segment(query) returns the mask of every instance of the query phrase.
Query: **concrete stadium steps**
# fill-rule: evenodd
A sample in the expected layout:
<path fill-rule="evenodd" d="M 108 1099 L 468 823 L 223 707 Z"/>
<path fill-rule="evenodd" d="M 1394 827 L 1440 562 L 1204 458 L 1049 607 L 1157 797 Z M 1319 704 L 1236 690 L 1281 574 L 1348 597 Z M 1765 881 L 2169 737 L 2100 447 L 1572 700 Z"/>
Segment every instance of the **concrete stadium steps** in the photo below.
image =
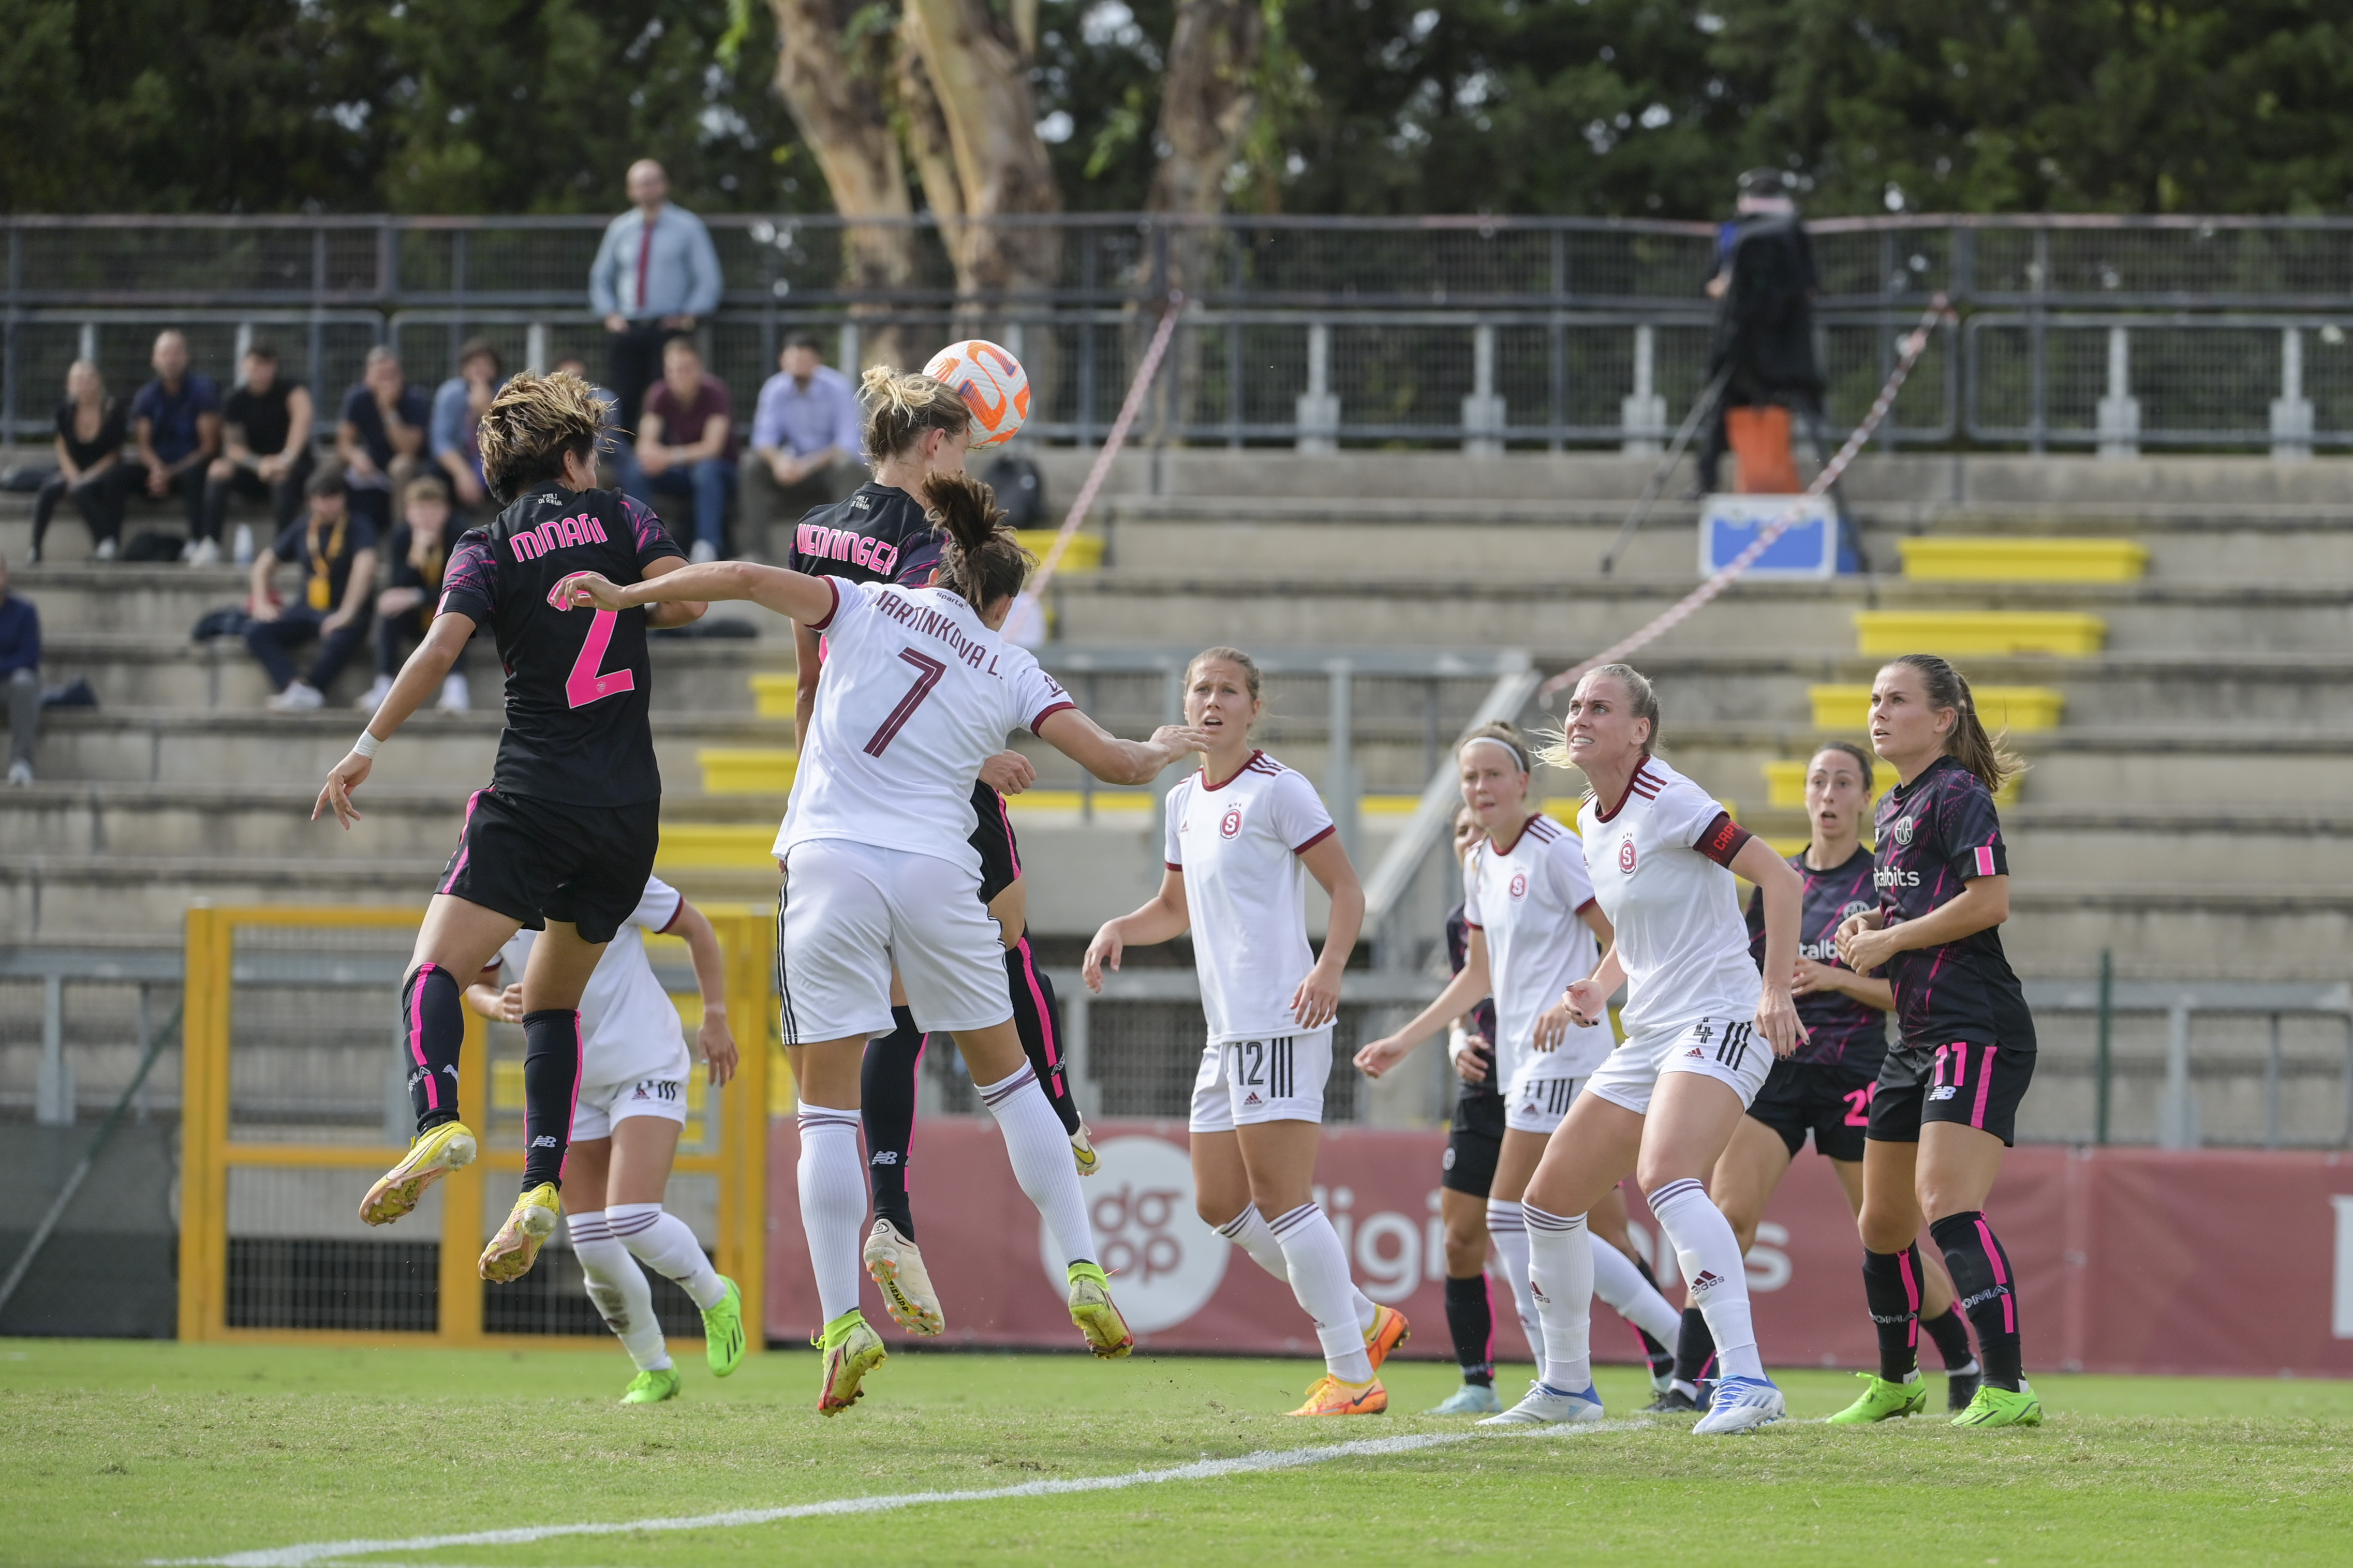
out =
<path fill-rule="evenodd" d="M 2152 887 L 2316 884 L 2353 889 L 2353 814 L 2333 811 L 2334 801 L 2304 809 L 2236 807 L 2220 812 L 2200 805 L 2156 807 L 2133 801 L 2112 808 L 2019 804 L 2001 811 L 2004 839 L 2027 884 L 2043 892 L 2062 886 Z M 1808 835 L 1804 813 L 1784 809 L 1742 813 L 1742 826 L 1795 849 Z"/>

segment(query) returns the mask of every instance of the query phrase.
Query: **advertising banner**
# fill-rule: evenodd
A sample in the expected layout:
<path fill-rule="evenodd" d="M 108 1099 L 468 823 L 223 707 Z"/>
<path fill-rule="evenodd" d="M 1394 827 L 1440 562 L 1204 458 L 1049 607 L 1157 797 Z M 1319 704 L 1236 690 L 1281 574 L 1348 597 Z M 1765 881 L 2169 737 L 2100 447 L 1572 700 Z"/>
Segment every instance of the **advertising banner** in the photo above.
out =
<path fill-rule="evenodd" d="M 2353 1158 L 2337 1154 L 2031 1148 L 2012 1151 L 1988 1210 L 2017 1269 L 2029 1369 L 2353 1376 Z M 1085 1184 L 1102 1260 L 1141 1347 L 1175 1352 L 1315 1355 L 1314 1331 L 1288 1289 L 1198 1219 L 1182 1123 L 1112 1121 L 1095 1129 L 1103 1171 Z M 1016 1184 L 994 1124 L 984 1118 L 939 1118 L 919 1126 L 910 1174 L 918 1241 L 945 1309 L 948 1344 L 1072 1349 L 1079 1342 L 1063 1309 L 1063 1270 L 1035 1212 Z M 1316 1188 L 1368 1296 L 1403 1310 L 1416 1327 L 1405 1357 L 1450 1357 L 1443 1310 L 1444 1252 L 1438 1182 L 1442 1133 L 1347 1128 L 1324 1133 Z M 1876 1363 L 1852 1217 L 1829 1163 L 1801 1152 L 1771 1204 L 1747 1262 L 1758 1339 L 1769 1365 L 1862 1368 Z M 788 1118 L 773 1123 L 767 1332 L 777 1341 L 805 1341 L 818 1326 L 818 1310 L 798 1221 L 796 1128 Z M 1629 1183 L 1630 1233 L 1678 1306 L 1682 1299 L 1675 1258 Z M 1600 1302 L 1593 1304 L 1596 1360 L 1638 1362 L 1636 1335 Z M 1498 1358 L 1528 1359 L 1508 1292 L 1499 1276 L 1493 1287 Z M 901 1342 L 870 1283 L 861 1304 L 888 1341 Z"/>

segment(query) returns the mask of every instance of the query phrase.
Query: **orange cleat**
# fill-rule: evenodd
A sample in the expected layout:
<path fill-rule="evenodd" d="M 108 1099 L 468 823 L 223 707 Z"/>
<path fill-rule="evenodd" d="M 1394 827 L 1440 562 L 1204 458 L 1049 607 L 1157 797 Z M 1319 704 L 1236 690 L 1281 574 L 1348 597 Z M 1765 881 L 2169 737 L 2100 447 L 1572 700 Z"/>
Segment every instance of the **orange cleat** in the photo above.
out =
<path fill-rule="evenodd" d="M 1386 1411 L 1388 1403 L 1385 1388 L 1377 1378 L 1361 1384 L 1350 1384 L 1328 1374 L 1310 1388 L 1303 1405 L 1287 1414 L 1295 1416 L 1322 1416 L 1378 1414 Z"/>
<path fill-rule="evenodd" d="M 1410 1325 L 1403 1313 L 1387 1305 L 1377 1304 L 1374 1323 L 1364 1332 L 1365 1345 L 1372 1368 L 1377 1372 L 1394 1351 L 1410 1339 Z"/>

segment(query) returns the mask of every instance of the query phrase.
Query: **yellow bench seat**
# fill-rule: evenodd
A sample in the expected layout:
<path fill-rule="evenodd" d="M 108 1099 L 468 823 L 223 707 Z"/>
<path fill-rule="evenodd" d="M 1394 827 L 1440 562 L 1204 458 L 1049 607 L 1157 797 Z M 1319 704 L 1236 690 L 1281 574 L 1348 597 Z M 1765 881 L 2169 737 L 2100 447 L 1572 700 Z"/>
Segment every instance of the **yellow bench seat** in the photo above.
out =
<path fill-rule="evenodd" d="M 1898 541 L 1906 579 L 1921 581 L 2130 583 L 2143 578 L 2150 553 L 2145 546 L 2128 540 L 1959 536 L 1908 538 Z"/>
<path fill-rule="evenodd" d="M 2052 730 L 2059 724 L 2064 707 L 2064 695 L 2054 688 L 1985 686 L 1971 689 L 1982 723 L 1990 731 L 2035 731 Z M 1852 731 L 1867 730 L 1870 687 L 1862 685 L 1815 685 L 1808 688 L 1815 724 L 1819 729 Z"/>
<path fill-rule="evenodd" d="M 789 793 L 797 772 L 797 752 L 789 747 L 780 748 L 699 748 L 695 758 L 702 771 L 705 795 L 775 795 Z"/>
<path fill-rule="evenodd" d="M 1860 654 L 1889 657 L 1908 652 L 1927 652 L 1949 656 L 2006 656 L 2037 654 L 2083 658 L 2099 653 L 2105 644 L 2105 624 L 2102 617 L 2086 614 L 2058 612 L 1871 610 L 1854 613 Z"/>
<path fill-rule="evenodd" d="M 797 673 L 757 673 L 749 678 L 758 716 L 764 718 L 790 720 L 794 715 L 797 687 Z"/>
<path fill-rule="evenodd" d="M 1106 544 L 1101 535 L 1082 531 L 1073 536 L 1057 568 L 1057 573 L 1087 573 L 1099 570 L 1102 566 Z M 1017 531 L 1017 537 L 1023 547 L 1042 562 L 1050 550 L 1060 529 L 1028 529 Z"/>

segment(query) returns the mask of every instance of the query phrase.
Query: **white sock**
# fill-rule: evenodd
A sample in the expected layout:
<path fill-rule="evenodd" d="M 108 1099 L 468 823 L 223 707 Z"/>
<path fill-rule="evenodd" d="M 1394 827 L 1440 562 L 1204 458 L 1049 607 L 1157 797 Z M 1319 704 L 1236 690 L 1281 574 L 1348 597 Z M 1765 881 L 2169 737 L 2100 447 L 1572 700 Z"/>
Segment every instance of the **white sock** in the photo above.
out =
<path fill-rule="evenodd" d="M 804 1102 L 797 1118 L 801 1149 L 797 1170 L 801 1215 L 824 1321 L 828 1323 L 859 1307 L 861 1268 L 861 1235 L 867 1213 L 868 1190 L 860 1152 L 860 1112 L 822 1108 Z"/>
<path fill-rule="evenodd" d="M 640 1263 L 676 1282 L 700 1309 L 707 1310 L 723 1300 L 726 1292 L 718 1274 L 688 1225 L 665 1212 L 661 1204 L 610 1205 L 606 1211 L 609 1231 Z"/>
<path fill-rule="evenodd" d="M 1282 1247 L 1263 1214 L 1253 1202 L 1232 1219 L 1217 1228 L 1219 1234 L 1243 1251 L 1267 1273 L 1288 1285 L 1289 1274 Z"/>
<path fill-rule="evenodd" d="M 999 1127 L 1017 1181 L 1045 1220 L 1067 1262 L 1097 1260 L 1085 1197 L 1071 1157 L 1069 1138 L 1027 1060 L 1016 1072 L 997 1083 L 975 1086 Z"/>
<path fill-rule="evenodd" d="M 1542 1378 L 1546 1356 L 1545 1336 L 1531 1280 L 1531 1258 L 1523 1203 L 1490 1199 L 1485 1208 L 1488 1229 L 1502 1266 L 1500 1271 L 1512 1290 L 1521 1325 Z"/>
<path fill-rule="evenodd" d="M 1330 1373 L 1344 1382 L 1361 1384 L 1371 1380 L 1373 1373 L 1362 1339 L 1363 1329 L 1355 1306 L 1356 1294 L 1345 1250 L 1326 1215 L 1312 1201 L 1271 1220 L 1271 1227 L 1280 1243 L 1294 1296 L 1314 1321 Z"/>
<path fill-rule="evenodd" d="M 1681 1331 L 1681 1314 L 1643 1277 L 1639 1268 L 1614 1246 L 1598 1236 L 1591 1236 L 1594 1261 L 1594 1293 L 1621 1316 L 1663 1345 L 1673 1347 Z"/>
<path fill-rule="evenodd" d="M 665 1370 L 672 1364 L 653 1307 L 649 1284 L 627 1248 L 610 1235 L 604 1211 L 570 1214 L 567 1223 L 575 1251 L 584 1275 L 588 1296 L 639 1371 Z"/>
<path fill-rule="evenodd" d="M 1715 1343 L 1719 1365 L 1724 1375 L 1759 1379 L 1765 1374 L 1754 1338 L 1745 1265 L 1735 1232 L 1695 1178 L 1672 1182 L 1646 1196 L 1654 1216 L 1675 1247 L 1692 1303 L 1700 1309 Z"/>
<path fill-rule="evenodd" d="M 1590 1323 L 1595 1255 L 1585 1215 L 1558 1216 L 1531 1205 L 1524 1205 L 1533 1290 L 1542 1326 L 1544 1352 L 1543 1381 L 1551 1389 L 1563 1394 L 1581 1394 L 1593 1385 L 1590 1361 Z"/>

